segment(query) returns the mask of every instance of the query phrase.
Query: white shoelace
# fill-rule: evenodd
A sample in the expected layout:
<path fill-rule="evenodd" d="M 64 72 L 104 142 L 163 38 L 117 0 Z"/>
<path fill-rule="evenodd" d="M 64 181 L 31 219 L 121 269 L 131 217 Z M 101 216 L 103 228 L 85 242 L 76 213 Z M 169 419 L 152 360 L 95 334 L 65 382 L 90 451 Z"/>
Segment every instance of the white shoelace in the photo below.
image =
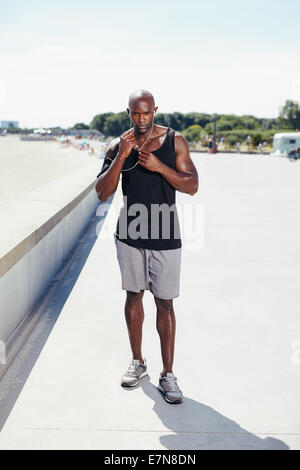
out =
<path fill-rule="evenodd" d="M 129 365 L 128 372 L 133 373 L 135 373 L 139 366 L 139 361 L 137 360 L 133 360 L 129 362 Z"/>
<path fill-rule="evenodd" d="M 177 382 L 176 383 L 177 379 L 174 375 L 170 376 L 166 376 L 166 378 L 167 382 L 171 389 L 171 391 L 179 391 L 179 388 Z"/>

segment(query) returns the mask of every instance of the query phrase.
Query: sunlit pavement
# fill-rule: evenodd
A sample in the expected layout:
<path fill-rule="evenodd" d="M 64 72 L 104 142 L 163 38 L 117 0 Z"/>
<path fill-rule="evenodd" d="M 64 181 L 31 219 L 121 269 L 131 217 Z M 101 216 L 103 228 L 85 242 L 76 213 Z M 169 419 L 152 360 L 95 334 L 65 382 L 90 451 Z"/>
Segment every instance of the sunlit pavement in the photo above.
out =
<path fill-rule="evenodd" d="M 177 192 L 177 205 L 180 213 L 183 243 L 180 297 L 173 300 L 177 321 L 174 371 L 186 400 L 180 405 L 167 405 L 156 388 L 161 367 L 160 345 L 155 323 L 156 311 L 152 294 L 146 290 L 144 297 L 145 320 L 143 334 L 143 353 L 148 362 L 149 378 L 144 378 L 136 389 L 120 388 L 120 379 L 131 357 L 124 315 L 125 292 L 121 290 L 121 279 L 112 235 L 118 215 L 117 202 L 121 195 L 119 187 L 99 236 L 96 241 L 96 220 L 81 249 L 88 254 L 76 282 L 71 281 L 76 265 L 76 258 L 58 288 L 47 313 L 60 309 L 60 315 L 0 434 L 0 449 L 300 449 L 300 420 L 299 405 L 300 383 L 300 355 L 299 292 L 300 256 L 299 251 L 300 229 L 300 163 L 270 156 L 192 154 L 199 173 L 199 191 L 194 197 Z"/>

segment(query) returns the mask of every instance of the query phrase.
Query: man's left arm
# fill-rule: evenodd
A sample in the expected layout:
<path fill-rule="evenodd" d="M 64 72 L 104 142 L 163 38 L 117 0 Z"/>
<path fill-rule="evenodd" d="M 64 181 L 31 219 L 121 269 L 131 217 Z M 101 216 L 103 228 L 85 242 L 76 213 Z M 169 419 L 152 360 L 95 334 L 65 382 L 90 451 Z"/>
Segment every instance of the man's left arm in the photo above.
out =
<path fill-rule="evenodd" d="M 188 144 L 186 140 L 181 134 L 176 132 L 174 138 L 175 144 L 176 166 L 176 171 L 163 163 L 159 168 L 158 171 L 176 190 L 192 195 L 196 194 L 198 190 L 198 173 L 191 159 Z"/>

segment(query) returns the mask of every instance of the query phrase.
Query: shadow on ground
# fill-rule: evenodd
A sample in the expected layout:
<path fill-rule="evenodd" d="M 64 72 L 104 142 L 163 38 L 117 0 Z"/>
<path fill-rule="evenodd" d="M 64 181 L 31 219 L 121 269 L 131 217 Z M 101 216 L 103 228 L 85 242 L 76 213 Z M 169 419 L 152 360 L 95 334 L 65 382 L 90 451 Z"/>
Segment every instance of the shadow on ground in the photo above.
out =
<path fill-rule="evenodd" d="M 154 403 L 153 409 L 165 426 L 173 433 L 169 435 L 164 435 L 160 437 L 160 442 L 166 449 L 175 450 L 194 450 L 198 449 L 207 450 L 288 450 L 289 448 L 283 441 L 271 437 L 261 438 L 244 429 L 234 421 L 219 413 L 212 408 L 185 396 L 183 404 L 177 405 L 171 405 L 165 402 L 157 387 L 152 384 L 149 377 L 146 377 L 141 381 L 140 386 L 144 392 Z"/>

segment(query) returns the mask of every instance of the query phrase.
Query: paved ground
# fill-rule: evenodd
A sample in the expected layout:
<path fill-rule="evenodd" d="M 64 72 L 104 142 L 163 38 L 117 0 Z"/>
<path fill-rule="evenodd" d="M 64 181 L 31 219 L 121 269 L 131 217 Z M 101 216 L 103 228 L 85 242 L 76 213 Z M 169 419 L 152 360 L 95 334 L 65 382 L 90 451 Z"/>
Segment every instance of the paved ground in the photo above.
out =
<path fill-rule="evenodd" d="M 18 136 L 8 136 L 0 138 L 0 202 L 1 224 L 5 229 L 0 231 L 0 258 L 4 256 L 32 233 L 44 224 L 66 206 L 92 183 L 103 164 L 102 160 L 95 155 L 90 155 L 85 151 L 81 151 L 73 147 L 63 148 L 57 141 L 21 141 Z"/>
<path fill-rule="evenodd" d="M 63 148 L 58 141 L 21 141 L 19 136 L 15 135 L 11 135 L 4 137 L 0 137 L 0 207 L 5 204 L 13 203 L 32 190 L 36 190 L 53 181 L 84 167 L 97 157 L 88 155 L 88 152 L 78 150 L 73 147 Z"/>
<path fill-rule="evenodd" d="M 177 324 L 174 370 L 185 396 L 184 403 L 174 407 L 165 403 L 156 388 L 161 365 L 159 341 L 155 328 L 155 306 L 151 292 L 145 292 L 144 354 L 148 362 L 150 377 L 134 390 L 124 390 L 118 384 L 131 356 L 123 312 L 125 293 L 122 289 L 113 238 L 105 236 L 107 232 L 112 234 L 116 221 L 120 187 L 98 239 L 96 235 L 96 217 L 92 222 L 74 257 L 69 260 L 70 268 L 59 284 L 45 312 L 45 318 L 57 320 L 0 434 L 0 449 L 300 449 L 300 414 L 299 410 L 300 374 L 299 276 L 300 272 L 299 238 L 300 164 L 271 156 L 204 155 L 196 154 L 192 156 L 197 165 L 200 181 L 199 193 L 193 197 L 177 192 L 178 207 L 182 212 L 183 253 L 180 297 L 174 300 Z M 7 387 L 22 381 L 17 371 Z M 38 346 L 33 336 L 31 345 L 32 353 Z M 19 370 L 23 355 L 18 358 Z"/>

